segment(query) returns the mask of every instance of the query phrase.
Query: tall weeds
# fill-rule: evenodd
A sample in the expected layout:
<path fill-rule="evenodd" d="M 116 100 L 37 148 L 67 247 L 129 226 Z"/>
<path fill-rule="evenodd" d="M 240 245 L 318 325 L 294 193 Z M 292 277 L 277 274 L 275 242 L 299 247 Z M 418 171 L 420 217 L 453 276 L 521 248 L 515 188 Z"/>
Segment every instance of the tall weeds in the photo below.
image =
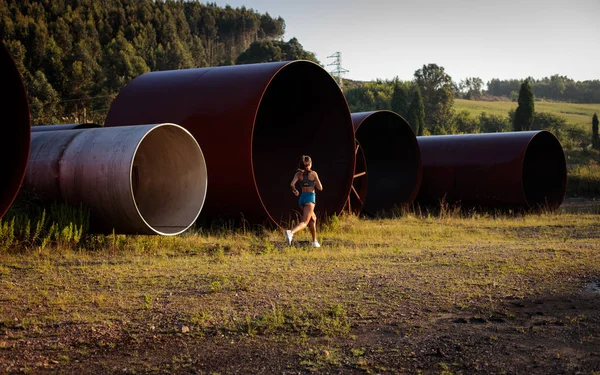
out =
<path fill-rule="evenodd" d="M 9 251 L 17 249 L 45 248 L 51 244 L 60 247 L 77 247 L 82 240 L 85 234 L 89 231 L 90 215 L 89 209 L 82 206 L 76 207 L 63 204 L 53 203 L 45 206 L 25 204 L 18 204 L 9 211 L 4 218 L 0 220 L 0 252 Z"/>

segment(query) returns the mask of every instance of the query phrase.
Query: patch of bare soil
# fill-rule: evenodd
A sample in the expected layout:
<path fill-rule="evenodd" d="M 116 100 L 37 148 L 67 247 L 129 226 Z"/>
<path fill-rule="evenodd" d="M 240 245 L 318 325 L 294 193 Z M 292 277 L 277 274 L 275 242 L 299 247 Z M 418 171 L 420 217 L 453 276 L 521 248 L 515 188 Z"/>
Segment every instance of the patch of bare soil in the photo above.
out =
<path fill-rule="evenodd" d="M 507 300 L 492 313 L 480 313 L 477 309 L 447 312 L 410 313 L 398 311 L 383 319 L 356 320 L 349 335 L 342 337 L 303 337 L 284 331 L 269 335 L 250 336 L 238 332 L 216 331 L 194 332 L 182 327 L 176 330 L 167 330 L 153 325 L 145 318 L 138 322 L 117 321 L 101 328 L 82 324 L 64 324 L 32 329 L 18 325 L 0 326 L 0 372 L 10 373 L 113 374 L 117 373 L 158 374 L 295 374 L 318 373 L 353 374 L 375 373 L 388 374 L 404 373 L 507 374 L 591 374 L 600 370 L 600 294 L 590 287 L 574 295 Z"/>

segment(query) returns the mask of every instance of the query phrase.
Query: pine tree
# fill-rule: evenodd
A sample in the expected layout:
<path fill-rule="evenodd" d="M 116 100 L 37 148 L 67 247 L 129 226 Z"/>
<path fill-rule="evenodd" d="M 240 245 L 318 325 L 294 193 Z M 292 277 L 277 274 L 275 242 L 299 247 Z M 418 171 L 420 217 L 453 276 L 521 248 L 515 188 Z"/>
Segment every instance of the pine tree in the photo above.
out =
<path fill-rule="evenodd" d="M 518 100 L 518 106 L 516 110 L 513 122 L 513 130 L 515 131 L 530 130 L 534 115 L 534 99 L 530 83 L 527 79 L 526 81 L 521 84 Z"/>
<path fill-rule="evenodd" d="M 407 117 L 408 113 L 409 102 L 408 91 L 404 83 L 398 82 L 397 81 L 394 85 L 393 91 L 390 102 L 391 110 L 395 112 L 403 117 Z"/>
<path fill-rule="evenodd" d="M 599 122 L 598 117 L 596 113 L 594 113 L 592 120 L 592 147 L 597 150 L 600 150 L 600 141 L 598 132 L 599 130 Z"/>
<path fill-rule="evenodd" d="M 412 99 L 408 111 L 407 119 L 413 130 L 417 136 L 422 136 L 424 131 L 425 123 L 425 115 L 424 106 L 419 86 L 417 85 L 413 85 L 412 92 Z"/>

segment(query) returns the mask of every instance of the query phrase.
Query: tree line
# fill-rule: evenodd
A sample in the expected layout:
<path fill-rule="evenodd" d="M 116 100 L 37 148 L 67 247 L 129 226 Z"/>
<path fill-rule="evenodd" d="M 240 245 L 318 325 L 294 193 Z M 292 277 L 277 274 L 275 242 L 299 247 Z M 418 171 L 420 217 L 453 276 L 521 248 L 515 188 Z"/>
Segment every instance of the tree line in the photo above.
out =
<path fill-rule="evenodd" d="M 600 80 L 576 81 L 565 76 L 558 75 L 554 75 L 537 80 L 530 77 L 526 79 L 532 87 L 532 91 L 536 98 L 555 101 L 581 103 L 600 103 Z M 507 80 L 492 79 L 487 85 L 487 94 L 494 96 L 501 96 L 510 98 L 515 100 L 520 90 L 520 86 L 523 81 L 515 79 Z"/>
<path fill-rule="evenodd" d="M 345 93 L 351 112 L 359 112 L 377 110 L 391 110 L 399 114 L 407 120 L 417 135 L 465 134 L 547 129 L 555 134 L 566 148 L 594 146 L 598 148 L 596 117 L 593 122 L 591 139 L 587 130 L 568 123 L 563 117 L 545 112 L 535 112 L 535 94 L 530 80 L 520 81 L 514 99 L 519 102 L 517 108 L 508 112 L 505 116 L 483 113 L 474 118 L 468 110 L 455 111 L 453 107 L 454 99 L 458 97 L 475 99 L 483 94 L 481 90 L 482 80 L 475 78 L 467 78 L 460 85 L 456 85 L 442 67 L 435 64 L 428 64 L 415 71 L 413 81 L 401 81 L 397 78 L 392 80 L 367 82 L 345 81 Z"/>
<path fill-rule="evenodd" d="M 23 78 L 28 94 L 34 124 L 88 121 L 102 122 L 108 108 L 119 89 L 138 75 L 151 71 L 213 66 L 262 61 L 291 60 L 301 58 L 316 61 L 315 55 L 305 51 L 296 39 L 285 42 L 281 40 L 285 31 L 285 21 L 247 8 L 220 7 L 213 3 L 204 4 L 197 1 L 167 0 L 106 0 L 101 2 L 94 0 L 0 0 L 0 37 L 11 54 Z"/>
<path fill-rule="evenodd" d="M 383 81 L 379 80 L 372 82 L 361 83 L 346 81 L 345 93 L 351 112 L 359 112 L 377 110 L 391 110 L 399 114 L 409 122 L 417 135 L 440 134 L 452 134 L 457 132 L 453 125 L 453 105 L 455 96 L 453 83 L 451 78 L 444 69 L 436 64 L 427 64 L 415 72 L 413 81 L 401 81 L 397 78 L 390 81 Z"/>
<path fill-rule="evenodd" d="M 0 0 L 0 37 L 9 50 L 22 75 L 28 94 L 34 124 L 45 124 L 88 121 L 102 123 L 110 104 L 120 89 L 136 76 L 151 71 L 301 59 L 318 62 L 314 54 L 305 50 L 296 38 L 284 42 L 285 21 L 247 8 L 220 7 L 213 3 L 204 4 L 197 1 L 169 0 L 108 0 L 101 2 L 94 0 Z M 364 82 L 346 81 L 344 92 L 352 112 L 388 109 L 397 112 L 408 120 L 417 135 L 491 132 L 515 129 L 523 114 L 513 111 L 505 117 L 483 114 L 473 119 L 467 111 L 455 113 L 453 107 L 454 98 L 476 99 L 486 94 L 511 96 L 514 100 L 518 99 L 521 81 L 514 80 L 504 81 L 492 79 L 485 93 L 481 78 L 469 77 L 456 84 L 440 65 L 428 64 L 417 70 L 412 81 L 404 82 L 399 80 Z M 560 75 L 538 80 L 528 79 L 532 96 L 576 100 L 583 102 L 600 102 L 600 81 L 576 82 Z M 549 114 L 536 114 L 527 126 L 559 129 L 562 120 Z M 578 129 L 562 130 L 566 137 L 583 142 Z"/>

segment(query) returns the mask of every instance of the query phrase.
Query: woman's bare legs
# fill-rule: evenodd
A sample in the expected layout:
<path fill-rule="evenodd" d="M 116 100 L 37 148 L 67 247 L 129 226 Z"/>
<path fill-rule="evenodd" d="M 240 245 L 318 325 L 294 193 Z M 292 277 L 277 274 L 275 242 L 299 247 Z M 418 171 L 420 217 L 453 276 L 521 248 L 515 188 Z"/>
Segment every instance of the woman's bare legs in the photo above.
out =
<path fill-rule="evenodd" d="M 292 230 L 286 230 L 286 239 L 289 245 L 291 245 L 293 235 L 302 230 L 308 226 L 313 238 L 313 247 L 321 247 L 317 240 L 316 233 L 316 222 L 317 218 L 314 212 L 315 204 L 313 203 L 306 203 L 303 208 L 303 217 L 301 222 Z"/>
<path fill-rule="evenodd" d="M 308 224 L 309 229 L 312 235 L 313 243 L 316 242 L 317 242 L 316 227 L 316 219 L 317 221 L 316 215 L 313 210 L 313 212 L 311 218 Z"/>
<path fill-rule="evenodd" d="M 316 217 L 314 214 L 315 203 L 308 203 L 304 205 L 303 210 L 303 214 L 302 221 L 295 227 L 291 230 L 292 235 L 302 230 L 307 227 L 309 223 L 313 218 L 313 215 L 316 223 Z M 316 235 L 316 230 L 315 232 L 315 237 Z M 312 228 L 311 231 L 312 233 Z"/>

